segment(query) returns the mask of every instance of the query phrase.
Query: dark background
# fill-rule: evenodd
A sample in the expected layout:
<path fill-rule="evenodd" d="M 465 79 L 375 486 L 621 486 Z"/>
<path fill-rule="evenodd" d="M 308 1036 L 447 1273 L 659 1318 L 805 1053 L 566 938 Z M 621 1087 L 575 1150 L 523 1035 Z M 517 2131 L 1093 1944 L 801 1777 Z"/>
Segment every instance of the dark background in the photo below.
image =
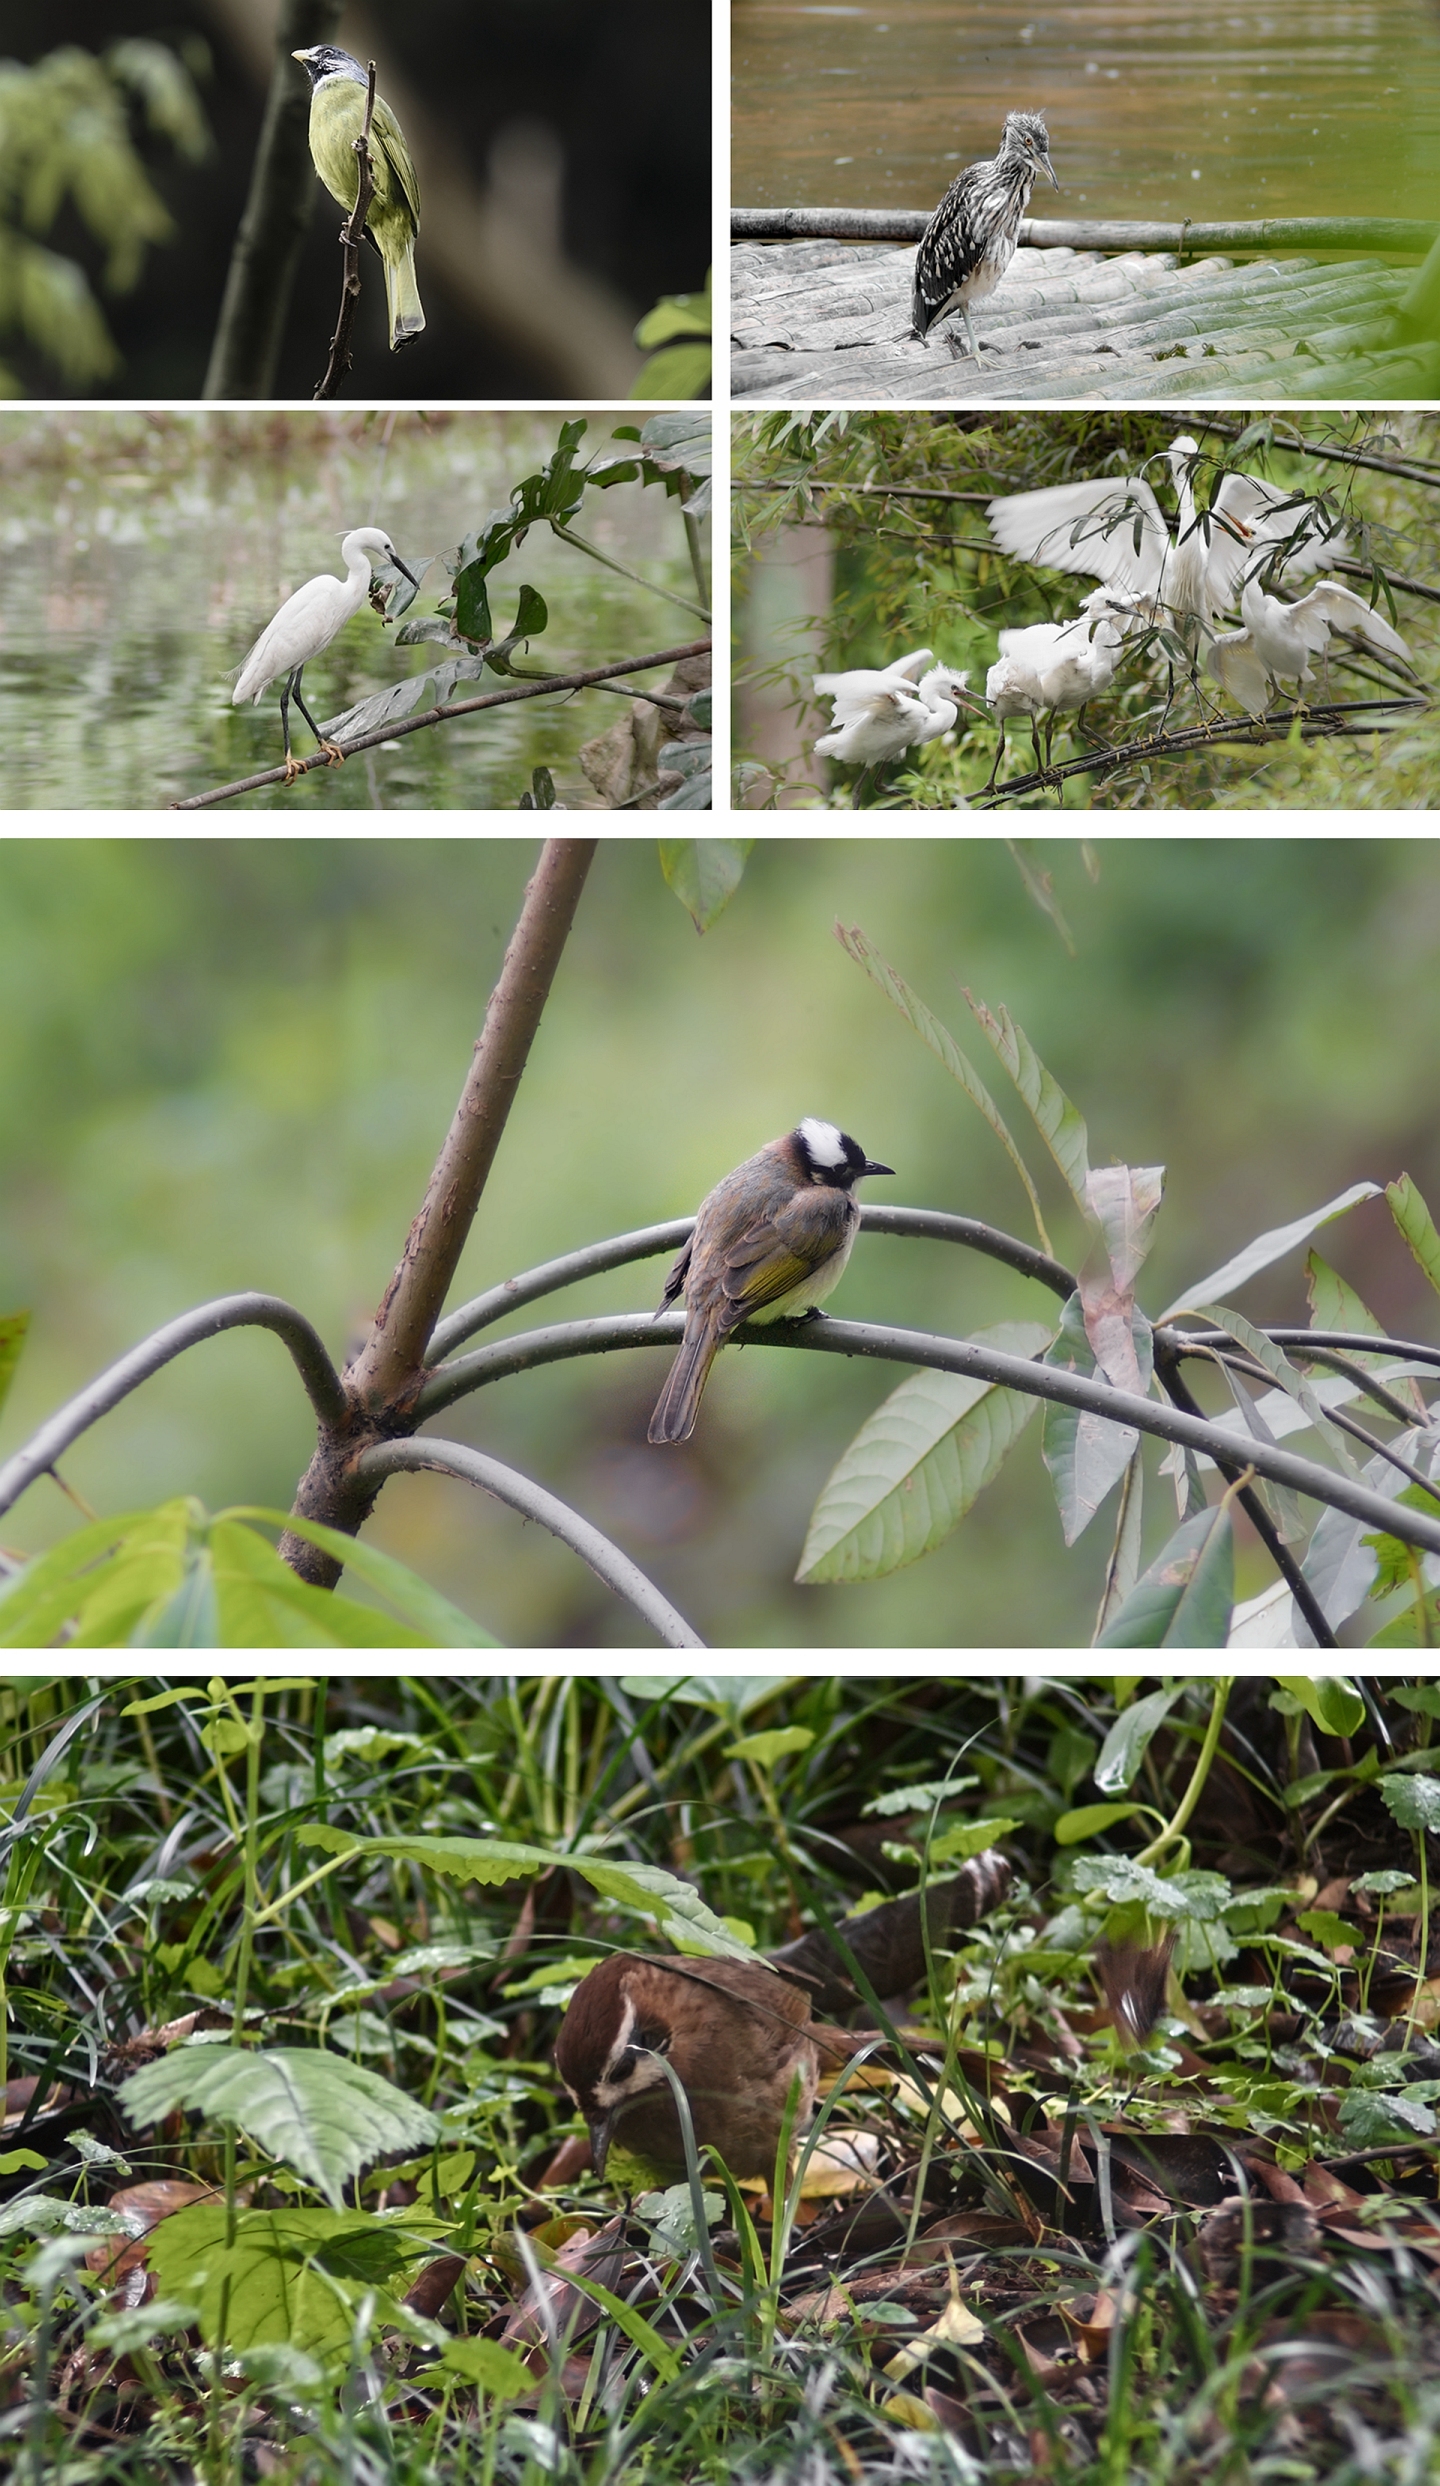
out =
<path fill-rule="evenodd" d="M 495 139 L 528 123 L 551 133 L 563 149 L 562 227 L 566 256 L 615 291 L 632 325 L 663 294 L 700 289 L 710 254 L 710 9 L 701 0 L 457 0 L 376 0 L 366 15 L 383 93 L 389 66 L 418 97 L 483 192 Z M 120 36 L 146 36 L 180 49 L 198 34 L 210 47 L 215 71 L 200 92 L 219 152 L 199 168 L 181 164 L 167 144 L 143 133 L 137 140 L 152 180 L 179 228 L 171 242 L 149 252 L 139 286 L 119 297 L 102 289 L 103 251 L 69 206 L 42 239 L 85 268 L 125 362 L 113 379 L 76 393 L 157 401 L 200 395 L 235 234 L 246 199 L 266 90 L 226 30 L 229 13 L 219 0 L 165 0 L 153 11 L 140 0 L 0 0 L 0 55 L 28 64 L 69 42 L 98 53 Z M 341 393 L 352 400 L 584 395 L 448 301 L 426 256 L 424 148 L 414 142 L 423 193 L 418 275 L 429 326 L 397 357 L 385 344 L 383 284 L 371 253 L 356 329 L 354 368 Z M 338 213 L 316 180 L 314 213 L 300 265 L 275 391 L 308 400 L 322 372 L 339 296 Z M 7 336 L 4 360 L 29 394 L 69 394 L 44 358 Z M 361 49 L 347 12 L 335 40 Z M 593 394 L 620 394 L 597 375 Z"/>

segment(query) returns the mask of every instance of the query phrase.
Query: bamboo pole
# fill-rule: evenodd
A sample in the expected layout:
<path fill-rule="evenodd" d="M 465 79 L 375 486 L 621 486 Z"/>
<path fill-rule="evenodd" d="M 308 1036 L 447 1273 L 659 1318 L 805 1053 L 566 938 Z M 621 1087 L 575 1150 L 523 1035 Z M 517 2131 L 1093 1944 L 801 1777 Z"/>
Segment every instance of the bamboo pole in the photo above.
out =
<path fill-rule="evenodd" d="M 1019 231 L 1022 246 L 1107 252 L 1158 251 L 1190 256 L 1209 253 L 1328 250 L 1377 253 L 1423 260 L 1440 238 L 1440 224 L 1403 219 L 1293 218 L 1239 223 L 1023 220 Z M 731 240 L 767 241 L 824 239 L 917 244 L 929 220 L 929 210 L 797 207 L 731 210 Z"/>

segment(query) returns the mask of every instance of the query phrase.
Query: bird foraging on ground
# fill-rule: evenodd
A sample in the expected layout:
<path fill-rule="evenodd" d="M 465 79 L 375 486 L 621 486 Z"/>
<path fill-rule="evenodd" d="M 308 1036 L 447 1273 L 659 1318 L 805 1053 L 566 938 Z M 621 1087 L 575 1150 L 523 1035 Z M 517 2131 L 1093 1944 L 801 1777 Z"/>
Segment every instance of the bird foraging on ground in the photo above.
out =
<path fill-rule="evenodd" d="M 374 194 L 366 214 L 366 228 L 383 261 L 392 352 L 424 330 L 426 323 L 416 283 L 414 249 L 419 229 L 419 187 L 414 167 L 395 112 L 377 92 L 368 137 Z M 364 131 L 369 72 L 353 56 L 330 44 L 294 51 L 291 56 L 305 68 L 312 85 L 308 140 L 317 175 L 348 215 L 355 208 L 359 185 L 359 166 L 354 144 Z"/>
<path fill-rule="evenodd" d="M 1302 689 L 1314 681 L 1308 659 L 1317 654 L 1325 664 L 1332 632 L 1351 633 L 1377 652 L 1410 663 L 1412 654 L 1404 638 L 1355 592 L 1334 579 L 1322 581 L 1293 605 L 1263 590 L 1257 577 L 1246 581 L 1240 598 L 1243 628 L 1218 634 L 1206 655 L 1207 670 L 1254 717 L 1271 707 L 1276 683 L 1294 680 Z"/>
<path fill-rule="evenodd" d="M 365 602 L 373 562 L 390 563 L 417 587 L 419 582 L 397 554 L 384 530 L 368 527 L 350 531 L 340 544 L 347 575 L 343 581 L 324 573 L 306 582 L 280 608 L 247 655 L 232 694 L 232 704 L 257 703 L 270 683 L 282 675 L 287 676 L 281 696 L 285 783 L 290 784 L 303 770 L 290 751 L 289 704 L 293 696 L 329 766 L 343 762 L 344 752 L 322 736 L 301 696 L 300 683 L 305 664 L 327 647 Z"/>
<path fill-rule="evenodd" d="M 798 1319 L 814 1314 L 842 1276 L 861 1218 L 853 1187 L 860 1178 L 894 1172 L 889 1166 L 868 1159 L 859 1144 L 832 1123 L 809 1116 L 723 1178 L 701 1202 L 690 1237 L 667 1275 L 660 1310 L 667 1310 L 684 1292 L 686 1312 L 685 1334 L 651 1418 L 647 1438 L 653 1443 L 681 1443 L 692 1433 L 708 1374 L 717 1351 L 742 1323 Z"/>
<path fill-rule="evenodd" d="M 1054 187 L 1060 188 L 1050 157 L 1047 129 L 1038 115 L 1014 112 L 1007 114 L 998 155 L 963 169 L 931 217 L 916 252 L 911 324 L 920 341 L 950 310 L 959 309 L 969 350 L 979 369 L 981 360 L 970 308 L 994 292 L 1010 263 L 1037 173 L 1042 169 Z"/>

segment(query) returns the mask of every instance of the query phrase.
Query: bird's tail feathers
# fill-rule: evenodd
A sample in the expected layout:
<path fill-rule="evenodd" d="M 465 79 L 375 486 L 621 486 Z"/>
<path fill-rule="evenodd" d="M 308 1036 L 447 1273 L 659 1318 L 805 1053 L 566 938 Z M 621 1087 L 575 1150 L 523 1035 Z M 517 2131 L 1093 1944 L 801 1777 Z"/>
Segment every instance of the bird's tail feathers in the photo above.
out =
<path fill-rule="evenodd" d="M 701 1398 L 719 1342 L 709 1324 L 703 1324 L 684 1339 L 672 1365 L 651 1418 L 647 1439 L 652 1443 L 678 1443 L 688 1439 L 695 1426 Z"/>

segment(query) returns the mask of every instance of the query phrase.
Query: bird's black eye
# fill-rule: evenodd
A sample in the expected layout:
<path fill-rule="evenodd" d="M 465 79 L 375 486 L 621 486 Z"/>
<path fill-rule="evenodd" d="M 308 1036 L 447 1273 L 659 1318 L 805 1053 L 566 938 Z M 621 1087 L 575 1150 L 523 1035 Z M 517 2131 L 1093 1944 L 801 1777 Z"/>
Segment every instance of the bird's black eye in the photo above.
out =
<path fill-rule="evenodd" d="M 637 2031 L 634 2044 L 641 2050 L 658 2054 L 664 2054 L 668 2052 L 670 2044 L 670 2032 L 659 2026 L 653 2028 Z"/>

